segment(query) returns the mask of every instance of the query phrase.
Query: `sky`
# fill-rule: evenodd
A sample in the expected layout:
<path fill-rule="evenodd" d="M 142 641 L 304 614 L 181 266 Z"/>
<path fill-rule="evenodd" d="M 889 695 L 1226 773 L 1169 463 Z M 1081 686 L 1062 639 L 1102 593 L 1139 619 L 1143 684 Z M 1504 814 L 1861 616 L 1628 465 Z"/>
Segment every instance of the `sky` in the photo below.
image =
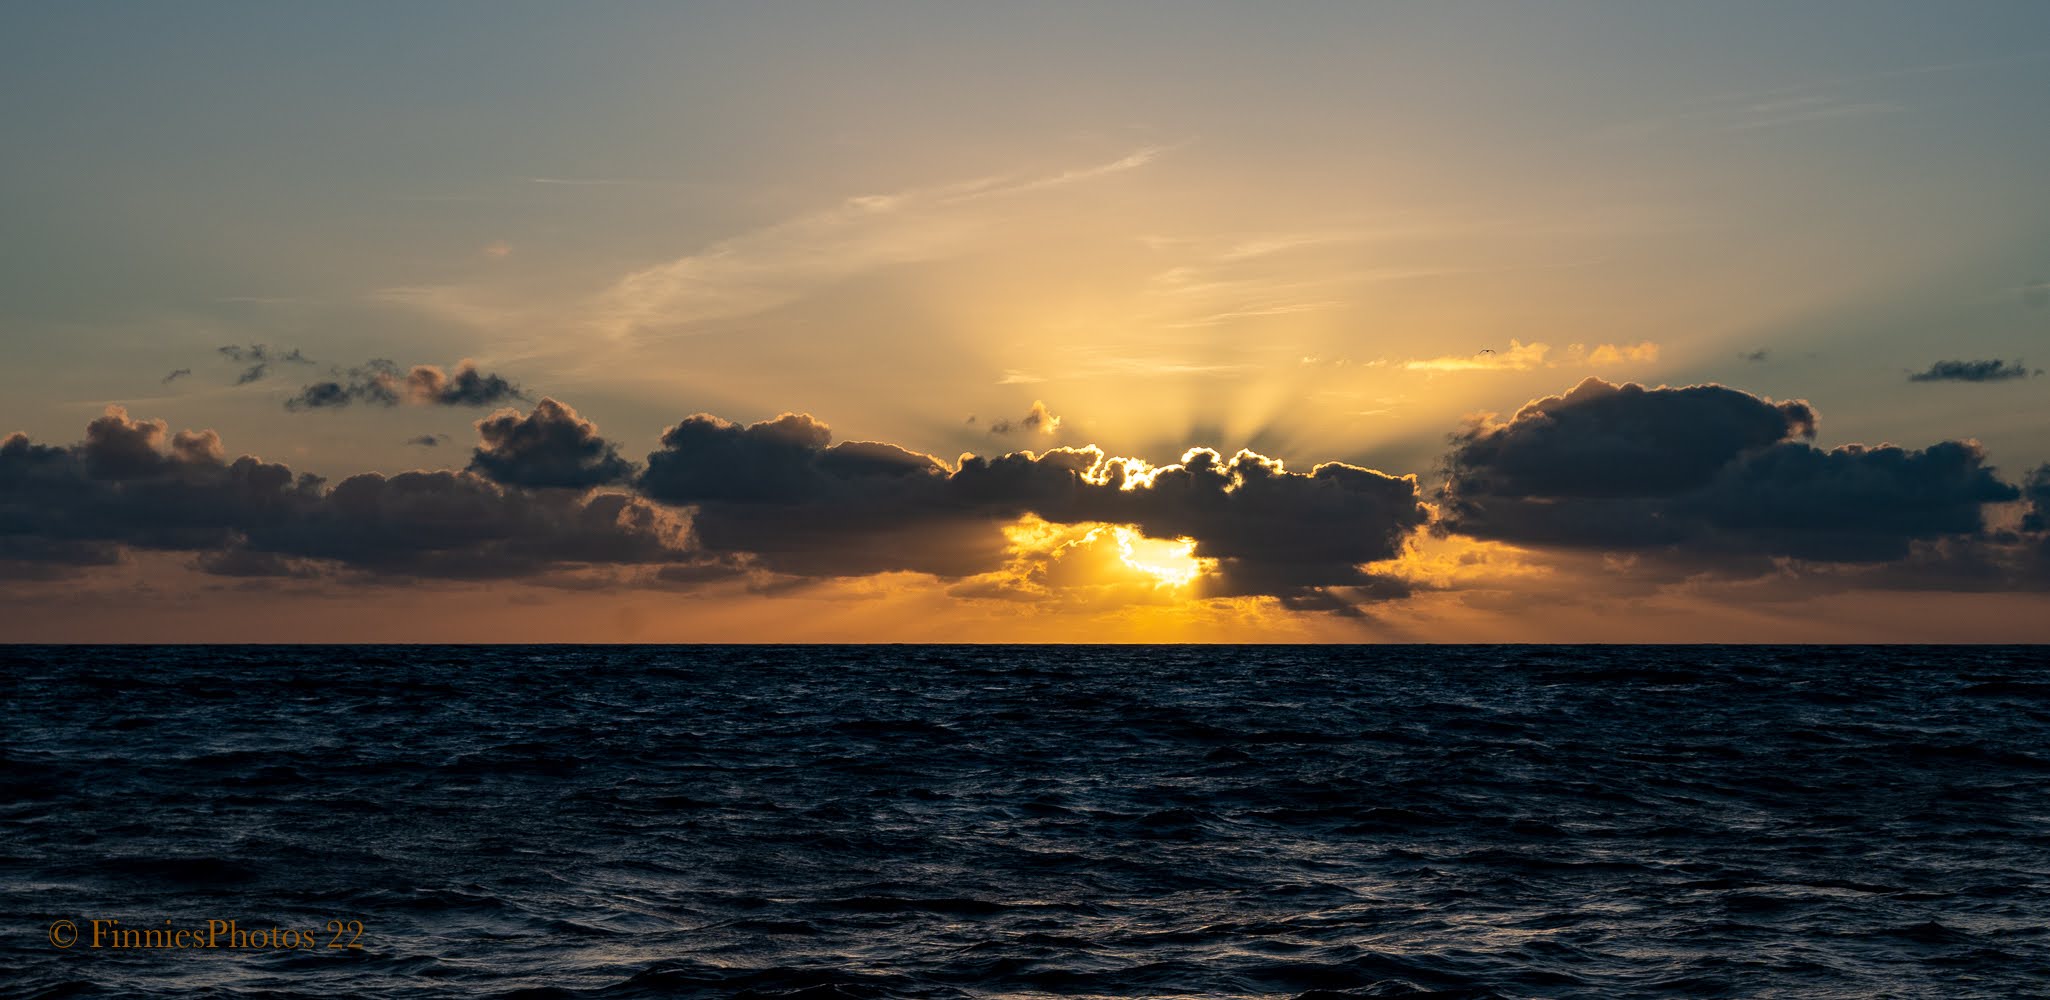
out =
<path fill-rule="evenodd" d="M 2050 152 L 2050 9 L 2039 3 L 1391 4 L 240 4 L 0 6 L 0 602 L 0 641 L 2050 641 L 2050 204 L 2041 187 Z"/>

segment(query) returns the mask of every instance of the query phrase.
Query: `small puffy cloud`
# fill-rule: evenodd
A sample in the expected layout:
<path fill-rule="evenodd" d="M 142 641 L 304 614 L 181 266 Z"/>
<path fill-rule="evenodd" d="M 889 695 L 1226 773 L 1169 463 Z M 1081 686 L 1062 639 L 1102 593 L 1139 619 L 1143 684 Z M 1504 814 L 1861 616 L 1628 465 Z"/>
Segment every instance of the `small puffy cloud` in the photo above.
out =
<path fill-rule="evenodd" d="M 1027 414 L 1016 420 L 997 420 L 989 425 L 988 432 L 993 435 L 1003 436 L 1018 433 L 1051 436 L 1056 433 L 1062 421 L 1060 417 L 1052 413 L 1043 401 L 1035 400 Z"/>
<path fill-rule="evenodd" d="M 501 484 L 533 488 L 582 489 L 626 480 L 634 474 L 633 466 L 618 455 L 615 446 L 598 435 L 596 423 L 580 417 L 573 408 L 545 396 L 525 417 L 515 410 L 503 410 L 475 424 L 483 443 L 474 450 L 469 469 Z"/>
<path fill-rule="evenodd" d="M 2011 364 L 2000 360 L 1945 360 L 1935 362 L 1925 371 L 1909 375 L 1908 380 L 1914 382 L 1951 381 L 1972 382 L 1984 382 L 2028 378 L 2032 372 L 2018 361 Z"/>
<path fill-rule="evenodd" d="M 274 363 L 309 364 L 315 363 L 303 355 L 299 349 L 279 353 L 262 344 L 244 345 L 228 345 L 217 348 L 217 353 L 231 361 L 249 366 L 236 378 L 236 385 L 250 384 L 263 378 Z"/>
<path fill-rule="evenodd" d="M 429 405 L 476 406 L 492 405 L 523 397 L 524 393 L 519 387 L 499 375 L 482 373 L 471 362 L 463 361 L 452 374 L 432 365 L 415 366 L 406 376 L 410 399 Z"/>
<path fill-rule="evenodd" d="M 228 345 L 217 348 L 218 353 L 232 361 L 240 363 L 273 362 L 312 363 L 309 359 L 305 358 L 300 350 L 296 349 L 280 354 L 273 351 L 265 344 L 244 345 Z"/>
<path fill-rule="evenodd" d="M 1649 340 L 1633 345 L 1600 344 L 1591 349 L 1579 344 L 1570 345 L 1568 349 L 1568 363 L 1583 363 L 1603 367 L 1624 364 L 1646 364 L 1656 362 L 1659 356 L 1659 346 Z"/>
<path fill-rule="evenodd" d="M 446 439 L 447 435 L 436 433 L 430 433 L 417 436 L 407 440 L 405 444 L 421 447 L 437 447 Z"/>
<path fill-rule="evenodd" d="M 192 375 L 192 370 L 188 368 L 180 368 L 172 371 L 167 374 L 160 380 L 161 384 L 169 384 L 179 378 Z"/>
<path fill-rule="evenodd" d="M 410 405 L 483 407 L 527 398 L 524 389 L 500 375 L 481 372 L 471 361 L 462 361 L 452 373 L 433 365 L 417 365 L 403 372 L 389 359 L 374 359 L 362 366 L 341 374 L 338 378 L 306 385 L 285 404 L 287 409 L 297 410 L 344 407 L 356 403 L 384 406 Z"/>

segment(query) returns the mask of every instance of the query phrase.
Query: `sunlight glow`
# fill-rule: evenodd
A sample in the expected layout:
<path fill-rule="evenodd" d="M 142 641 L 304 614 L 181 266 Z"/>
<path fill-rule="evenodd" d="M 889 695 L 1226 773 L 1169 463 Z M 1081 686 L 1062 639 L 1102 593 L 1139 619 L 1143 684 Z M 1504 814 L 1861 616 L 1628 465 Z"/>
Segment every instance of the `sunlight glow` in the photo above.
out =
<path fill-rule="evenodd" d="M 1138 530 L 1116 525 L 1112 529 L 1123 563 L 1132 569 L 1155 578 L 1157 587 L 1172 588 L 1186 586 L 1203 573 L 1203 561 L 1194 556 L 1195 540 L 1184 538 L 1169 541 L 1146 538 Z"/>

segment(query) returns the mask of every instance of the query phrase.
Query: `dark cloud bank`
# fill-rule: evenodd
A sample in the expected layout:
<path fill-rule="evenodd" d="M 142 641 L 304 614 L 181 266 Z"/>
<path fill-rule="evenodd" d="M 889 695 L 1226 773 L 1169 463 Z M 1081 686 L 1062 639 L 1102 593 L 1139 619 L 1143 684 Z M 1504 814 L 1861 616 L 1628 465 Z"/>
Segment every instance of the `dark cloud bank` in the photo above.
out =
<path fill-rule="evenodd" d="M 1488 420 L 1454 435 L 1443 484 L 1427 496 L 1416 480 L 1335 462 L 1299 474 L 1249 450 L 1228 457 L 1201 447 L 1160 469 L 1086 447 L 963 458 L 953 466 L 888 443 L 833 440 L 827 425 L 801 413 L 743 426 L 700 413 L 668 428 L 644 463 L 632 463 L 571 407 L 545 397 L 527 414 L 505 409 L 476 423 L 480 440 L 466 470 L 353 476 L 333 485 L 251 457 L 228 461 L 213 431 L 181 432 L 110 409 L 77 445 L 50 448 L 14 434 L 0 448 L 0 566 L 25 576 L 117 561 L 125 548 L 196 553 L 201 570 L 230 575 L 345 571 L 386 576 L 470 578 L 534 576 L 583 567 L 654 566 L 646 578 L 681 587 L 746 573 L 800 580 L 906 570 L 955 579 L 1000 569 L 1011 556 L 999 527 L 1025 514 L 1061 524 L 1133 524 L 1152 537 L 1194 539 L 1196 555 L 1218 562 L 1201 595 L 1271 595 L 1290 607 L 1341 610 L 1406 594 L 1404 583 L 1364 567 L 1400 555 L 1419 528 L 1538 547 L 1655 554 L 1681 564 L 1757 560 L 1853 566 L 1916 566 L 1934 545 L 1971 556 L 1926 577 L 1932 586 L 2037 586 L 2050 519 L 2050 465 L 2014 485 L 1999 478 L 1975 443 L 1948 440 L 1920 449 L 1813 446 L 1818 416 L 1804 401 L 1776 402 L 1720 386 L 1651 389 L 1590 379 L 1564 395 L 1533 401 L 1506 421 Z M 2024 500 L 2019 530 L 1988 531 L 1987 505 Z"/>
<path fill-rule="evenodd" d="M 116 561 L 122 548 L 198 553 L 202 570 L 225 575 L 284 575 L 301 571 L 298 560 L 314 560 L 347 570 L 410 577 L 489 578 L 533 574 L 570 564 L 653 563 L 681 559 L 680 541 L 665 534 L 662 512 L 640 498 L 623 495 L 509 491 L 477 476 L 453 472 L 366 473 L 332 483 L 248 456 L 225 461 L 219 438 L 212 431 L 168 433 L 163 422 L 132 420 L 117 407 L 88 425 L 85 441 L 65 448 L 39 445 L 16 433 L 0 444 L 0 561 L 12 562 L 17 576 L 39 565 L 98 565 Z"/>
<path fill-rule="evenodd" d="M 701 414 L 668 429 L 637 482 L 644 496 L 695 508 L 695 538 L 709 550 L 753 553 L 773 569 L 808 575 L 843 575 L 898 568 L 955 577 L 997 568 L 1002 556 L 994 526 L 1029 513 L 1055 523 L 1110 522 L 1136 525 L 1154 537 L 1193 537 L 1196 555 L 1220 561 L 1212 594 L 1266 594 L 1304 605 L 1343 604 L 1326 588 L 1363 588 L 1380 595 L 1399 589 L 1399 584 L 1364 573 L 1359 564 L 1395 557 L 1409 534 L 1427 519 L 1416 481 L 1338 463 L 1321 464 L 1307 474 L 1286 472 L 1279 463 L 1245 450 L 1227 459 L 1208 449 L 1190 450 L 1179 464 L 1147 471 L 1091 447 L 1015 453 L 993 458 L 965 456 L 953 471 L 931 457 L 873 441 L 830 444 L 828 427 L 807 415 L 788 415 L 746 427 Z"/>
<path fill-rule="evenodd" d="M 1985 505 L 2019 499 L 2018 488 L 1999 479 L 1976 442 L 1946 441 L 1919 450 L 1851 445 L 1824 451 L 1812 445 L 1818 417 L 1804 401 L 1775 402 L 1719 386 L 1650 389 L 1590 379 L 1564 395 L 1533 401 L 1506 422 L 1484 424 L 1455 435 L 1437 530 L 1522 544 L 1617 550 L 1662 550 L 1697 555 L 1747 555 L 1858 563 L 1904 559 L 1917 541 L 1986 538 Z"/>

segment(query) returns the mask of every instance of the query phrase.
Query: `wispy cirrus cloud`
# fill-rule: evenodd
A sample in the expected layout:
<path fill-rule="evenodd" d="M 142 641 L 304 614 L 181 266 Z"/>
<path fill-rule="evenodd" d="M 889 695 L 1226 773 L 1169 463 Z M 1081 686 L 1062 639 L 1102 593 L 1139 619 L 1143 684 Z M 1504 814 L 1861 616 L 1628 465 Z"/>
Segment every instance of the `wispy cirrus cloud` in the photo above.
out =
<path fill-rule="evenodd" d="M 991 231 L 1001 220 L 991 213 L 970 210 L 1042 191 L 1091 182 L 1140 169 L 1155 161 L 1166 147 L 1145 147 L 1108 162 L 1035 177 L 997 176 L 899 193 L 851 197 L 831 208 L 718 241 L 692 254 L 640 269 L 621 277 L 594 300 L 590 325 L 596 333 L 617 343 L 657 330 L 675 331 L 708 322 L 751 315 L 798 300 L 818 288 L 892 266 L 946 258 L 963 250 L 973 239 Z"/>
<path fill-rule="evenodd" d="M 368 297 L 375 303 L 413 310 L 440 321 L 475 330 L 492 332 L 515 328 L 529 314 L 502 301 L 499 296 L 482 288 L 457 285 L 414 285 L 388 287 L 372 291 Z M 486 256 L 494 256 L 486 247 Z"/>
<path fill-rule="evenodd" d="M 1372 224 L 1206 237 L 1146 236 L 1140 244 L 1175 261 L 1151 275 L 1142 291 L 1137 321 L 1165 330 L 1189 329 L 1350 307 L 1366 299 L 1370 287 L 1393 282 L 1465 278 L 1522 271 L 1581 267 L 1602 262 L 1599 258 L 1518 262 L 1460 260 L 1443 246 L 1447 238 L 1495 234 L 1527 236 L 1534 232 L 1575 228 L 1538 220 L 1472 216 L 1461 211 L 1430 218 L 1405 216 Z"/>
<path fill-rule="evenodd" d="M 1253 365 L 1236 363 L 1203 363 L 1165 356 L 1139 356 L 1091 351 L 1082 353 L 1062 365 L 1053 373 L 1066 380 L 1084 380 L 1104 378 L 1137 378 L 1183 376 L 1225 376 L 1248 370 Z M 1048 381 L 1049 375 L 1026 369 L 1007 369 L 995 383 L 1001 385 L 1037 384 Z"/>
<path fill-rule="evenodd" d="M 1484 349 L 1471 355 L 1451 355 L 1434 358 L 1408 360 L 1399 366 L 1405 370 L 1435 372 L 1480 371 L 1526 371 L 1545 365 L 1550 346 L 1542 343 L 1525 344 L 1512 340 L 1508 349 L 1500 352 L 1490 349 Z"/>
<path fill-rule="evenodd" d="M 1989 382 L 2029 378 L 2033 372 L 2019 361 L 2011 363 L 1996 359 L 1992 360 L 1945 360 L 1932 363 L 1928 370 L 1908 375 L 1908 381 L 1915 382 L 1953 381 L 1958 382 Z"/>
<path fill-rule="evenodd" d="M 1512 340 L 1508 349 L 1501 351 L 1486 349 L 1472 355 L 1440 357 L 1405 361 L 1398 366 L 1404 370 L 1431 372 L 1502 371 L 1525 371 L 1571 365 L 1606 367 L 1624 364 L 1656 362 L 1659 356 L 1659 346 L 1648 340 L 1634 345 L 1598 344 L 1591 348 L 1583 344 L 1571 344 L 1559 355 L 1553 355 L 1550 345 Z"/>
<path fill-rule="evenodd" d="M 1753 130 L 1837 119 L 1861 117 L 1897 113 L 1908 110 L 1903 104 L 1875 101 L 1846 101 L 1828 96 L 1812 94 L 1750 103 L 1731 110 L 1727 128 L 1733 130 Z"/>
<path fill-rule="evenodd" d="M 1909 112 L 1912 107 L 1895 101 L 1870 99 L 1871 89 L 1911 78 L 1973 72 L 2015 63 L 2034 61 L 2050 56 L 2050 50 L 2033 50 L 1990 58 L 1918 65 L 1814 80 L 1789 86 L 1709 96 L 1661 116 L 1636 120 L 1616 126 L 1619 132 L 1646 134 L 1667 128 L 1690 126 L 1731 131 L 1744 131 Z M 1845 96 L 1856 92 L 1860 97 Z"/>

